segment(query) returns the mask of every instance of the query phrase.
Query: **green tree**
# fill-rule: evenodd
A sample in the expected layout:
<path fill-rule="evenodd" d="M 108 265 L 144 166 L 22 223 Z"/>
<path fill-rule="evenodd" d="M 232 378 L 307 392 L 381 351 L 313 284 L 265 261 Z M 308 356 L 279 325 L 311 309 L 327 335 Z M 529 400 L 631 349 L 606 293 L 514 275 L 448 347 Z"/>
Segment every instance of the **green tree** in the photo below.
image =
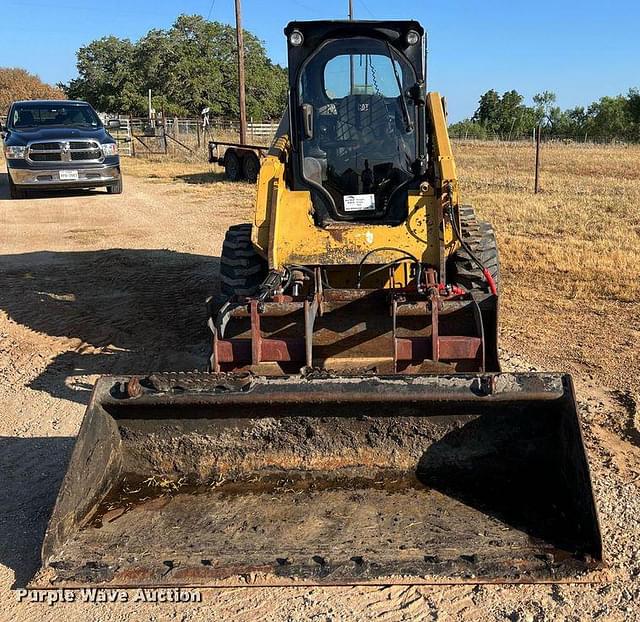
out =
<path fill-rule="evenodd" d="M 594 138 L 607 139 L 616 139 L 623 140 L 630 136 L 632 124 L 632 117 L 628 105 L 628 101 L 626 97 L 621 95 L 614 97 L 605 96 L 590 105 L 587 112 L 589 117 L 587 125 L 589 135 Z"/>
<path fill-rule="evenodd" d="M 454 124 L 449 128 L 453 137 L 517 139 L 530 136 L 533 128 L 542 122 L 545 126 L 545 137 L 582 140 L 588 138 L 607 140 L 615 139 L 640 142 L 640 88 L 631 88 L 627 94 L 614 97 L 604 97 L 593 103 L 587 108 L 580 106 L 565 110 L 556 105 L 556 94 L 550 91 L 544 91 L 533 96 L 533 106 L 525 105 L 523 97 L 515 90 L 507 91 L 501 96 L 494 90 L 488 91 L 480 97 L 478 107 L 473 117 Z"/>
<path fill-rule="evenodd" d="M 500 132 L 503 138 L 509 139 L 518 138 L 532 126 L 533 118 L 532 110 L 524 105 L 524 97 L 515 90 L 511 90 L 503 94 L 501 101 L 500 128 Z"/>
<path fill-rule="evenodd" d="M 490 90 L 481 96 L 478 107 L 472 119 L 484 127 L 488 135 L 495 135 L 503 139 L 517 138 L 529 132 L 534 124 L 534 114 L 532 109 L 524 105 L 524 97 L 515 90 L 507 91 L 501 96 L 494 90 Z"/>
<path fill-rule="evenodd" d="M 229 25 L 208 21 L 197 15 L 180 15 L 169 30 L 152 29 L 136 43 L 111 37 L 92 42 L 78 51 L 78 77 L 67 86 L 68 93 L 87 99 L 100 110 L 112 112 L 145 113 L 148 89 L 152 90 L 154 108 L 168 114 L 197 115 L 204 107 L 209 107 L 215 116 L 237 116 L 239 112 L 237 99 L 238 81 L 235 29 Z M 258 119 L 280 117 L 284 108 L 287 86 L 286 70 L 270 61 L 261 42 L 251 33 L 245 32 L 245 51 L 247 110 L 249 116 Z"/>
<path fill-rule="evenodd" d="M 544 91 L 533 96 L 534 110 L 536 118 L 536 122 L 540 123 L 549 118 L 556 102 L 556 94 L 550 91 Z"/>
<path fill-rule="evenodd" d="M 451 137 L 459 139 L 486 139 L 488 136 L 485 126 L 471 119 L 466 119 L 451 125 L 449 128 L 449 132 Z"/>
<path fill-rule="evenodd" d="M 501 105 L 501 99 L 499 95 L 495 90 L 491 89 L 481 96 L 479 102 L 478 107 L 473 116 L 473 120 L 483 126 L 488 133 L 494 133 L 498 131 L 499 127 L 499 121 Z"/>
<path fill-rule="evenodd" d="M 135 112 L 143 106 L 144 98 L 134 62 L 135 45 L 129 40 L 110 36 L 94 41 L 78 50 L 77 57 L 77 67 L 79 76 L 68 84 L 65 89 L 69 97 L 88 100 L 97 110 L 111 112 Z"/>
<path fill-rule="evenodd" d="M 631 125 L 629 133 L 630 135 L 630 139 L 637 142 L 640 141 L 640 90 L 634 88 L 629 90 L 627 97 L 627 111 L 631 121 Z"/>

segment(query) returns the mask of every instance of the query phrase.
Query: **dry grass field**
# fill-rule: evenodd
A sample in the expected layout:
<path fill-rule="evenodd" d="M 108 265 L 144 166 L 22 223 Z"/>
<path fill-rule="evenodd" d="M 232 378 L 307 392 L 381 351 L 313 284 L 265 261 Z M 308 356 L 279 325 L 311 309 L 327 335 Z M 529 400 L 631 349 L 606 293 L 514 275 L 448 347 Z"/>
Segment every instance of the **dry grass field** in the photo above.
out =
<path fill-rule="evenodd" d="M 533 150 L 530 144 L 469 143 L 456 145 L 457 159 L 465 199 L 476 206 L 483 217 L 495 223 L 503 268 L 502 333 L 504 348 L 514 352 L 525 353 L 530 360 L 544 362 L 557 368 L 597 374 L 607 385 L 622 389 L 638 385 L 640 330 L 638 303 L 640 296 L 640 148 L 550 144 L 543 147 L 542 166 L 542 193 L 533 195 Z"/>
<path fill-rule="evenodd" d="M 494 223 L 500 247 L 503 285 L 501 333 L 503 347 L 510 352 L 525 353 L 530 361 L 572 371 L 596 374 L 609 385 L 621 389 L 640 386 L 640 315 L 637 302 L 640 298 L 640 147 L 544 144 L 542 155 L 541 193 L 533 194 L 534 149 L 530 143 L 465 142 L 454 144 L 464 203 L 474 204 L 482 217 Z M 203 199 L 210 198 L 213 209 L 230 202 L 237 204 L 239 220 L 249 217 L 253 191 L 247 184 L 227 184 L 220 168 L 200 163 L 173 161 L 157 157 L 125 160 L 125 170 L 131 175 L 192 185 L 190 192 Z"/>
<path fill-rule="evenodd" d="M 226 182 L 220 169 L 202 161 L 180 161 L 152 157 L 124 160 L 125 194 L 111 197 L 102 191 L 39 195 L 24 201 L 9 201 L 5 174 L 0 173 L 0 596 L 0 620 L 82 620 L 179 620 L 323 622 L 378 620 L 505 622 L 581 621 L 634 622 L 640 618 L 640 380 L 640 147 L 561 145 L 543 145 L 542 193 L 533 196 L 533 149 L 531 144 L 459 143 L 455 146 L 464 202 L 475 205 L 483 217 L 495 223 L 502 261 L 501 344 L 505 370 L 570 370 L 576 382 L 580 412 L 602 527 L 610 581 L 594 585 L 482 585 L 327 588 L 239 588 L 205 591 L 202 605 L 116 604 L 95 605 L 18 603 L 13 590 L 23 587 L 37 569 L 43 534 L 95 379 L 101 374 L 142 373 L 158 369 L 202 369 L 208 348 L 203 299 L 217 288 L 217 264 L 226 227 L 250 219 L 254 190 L 251 184 Z"/>

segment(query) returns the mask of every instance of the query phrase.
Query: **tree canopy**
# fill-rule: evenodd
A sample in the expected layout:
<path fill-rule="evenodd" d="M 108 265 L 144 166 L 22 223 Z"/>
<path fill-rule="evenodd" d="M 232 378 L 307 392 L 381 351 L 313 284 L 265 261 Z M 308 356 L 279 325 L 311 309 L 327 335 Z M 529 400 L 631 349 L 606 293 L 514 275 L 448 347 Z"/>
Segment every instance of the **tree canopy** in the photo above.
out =
<path fill-rule="evenodd" d="M 86 99 L 99 111 L 144 114 L 147 108 L 147 89 L 152 89 L 152 106 L 173 115 L 198 115 L 204 107 L 209 107 L 213 116 L 238 117 L 238 79 L 235 28 L 226 24 L 209 21 L 198 15 L 181 15 L 168 30 L 153 29 L 136 42 L 112 36 L 93 41 L 77 51 L 78 76 L 64 87 L 70 97 Z M 286 70 L 269 59 L 261 41 L 245 30 L 244 35 L 246 78 L 247 115 L 257 119 L 280 118 L 285 105 L 287 86 Z"/>
<path fill-rule="evenodd" d="M 40 99 L 64 99 L 65 95 L 62 90 L 54 86 L 44 83 L 39 77 L 20 68 L 0 68 L 0 115 L 5 114 L 9 106 L 12 102 L 17 100 Z"/>
<path fill-rule="evenodd" d="M 535 95 L 530 106 L 524 103 L 524 97 L 514 90 L 506 92 L 502 95 L 493 90 L 488 91 L 480 97 L 477 109 L 472 117 L 454 124 L 449 128 L 453 137 L 514 139 L 530 136 L 534 128 L 540 123 L 545 127 L 545 135 L 556 138 L 606 140 L 640 141 L 640 91 L 632 88 L 627 94 L 613 97 L 607 96 L 601 98 L 587 107 L 579 107 L 563 110 L 556 105 L 556 96 L 554 92 L 545 91 Z"/>

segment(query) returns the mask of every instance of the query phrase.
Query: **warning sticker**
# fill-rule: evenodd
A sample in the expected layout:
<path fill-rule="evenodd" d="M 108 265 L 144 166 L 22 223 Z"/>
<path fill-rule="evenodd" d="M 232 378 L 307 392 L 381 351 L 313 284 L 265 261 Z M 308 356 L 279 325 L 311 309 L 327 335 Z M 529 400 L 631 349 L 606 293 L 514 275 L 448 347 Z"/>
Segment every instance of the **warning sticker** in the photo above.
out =
<path fill-rule="evenodd" d="M 375 194 L 360 194 L 358 195 L 344 195 L 344 210 L 348 212 L 371 210 L 375 210 Z"/>

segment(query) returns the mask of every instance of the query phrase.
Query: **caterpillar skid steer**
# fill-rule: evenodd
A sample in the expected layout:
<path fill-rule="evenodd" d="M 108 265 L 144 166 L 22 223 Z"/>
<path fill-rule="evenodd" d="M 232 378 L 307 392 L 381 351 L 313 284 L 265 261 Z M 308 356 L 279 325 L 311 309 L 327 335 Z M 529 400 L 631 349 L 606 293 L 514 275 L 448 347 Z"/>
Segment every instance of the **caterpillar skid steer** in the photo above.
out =
<path fill-rule="evenodd" d="M 425 89 L 425 31 L 414 21 L 364 22 L 294 22 L 287 26 L 290 90 L 288 110 L 259 174 L 254 222 L 230 227 L 221 256 L 222 301 L 211 307 L 212 348 L 208 372 L 152 374 L 146 377 L 103 377 L 97 382 L 44 540 L 43 565 L 35 585 L 225 585 L 591 581 L 602 566 L 602 545 L 589 471 L 570 376 L 550 373 L 500 373 L 497 343 L 499 268 L 494 230 L 461 201 L 442 97 Z"/>

